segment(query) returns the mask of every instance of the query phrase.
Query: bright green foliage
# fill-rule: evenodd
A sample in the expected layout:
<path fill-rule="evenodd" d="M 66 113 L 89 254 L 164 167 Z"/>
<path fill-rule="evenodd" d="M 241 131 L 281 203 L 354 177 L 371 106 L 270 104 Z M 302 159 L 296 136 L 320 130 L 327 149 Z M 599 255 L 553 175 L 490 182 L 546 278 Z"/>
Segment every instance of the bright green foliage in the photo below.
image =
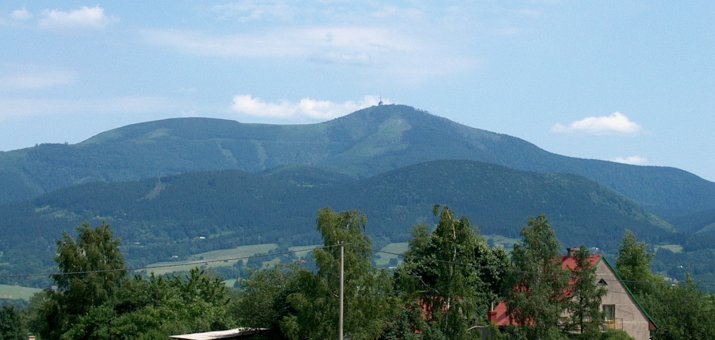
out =
<path fill-rule="evenodd" d="M 571 273 L 571 285 L 569 289 L 572 294 L 571 299 L 567 301 L 567 309 L 570 315 L 566 328 L 567 331 L 576 331 L 588 338 L 598 338 L 602 324 L 603 316 L 600 310 L 601 299 L 607 292 L 605 287 L 599 286 L 596 282 L 596 266 L 591 264 L 588 260 L 590 256 L 590 252 L 585 246 L 581 246 L 574 256 L 576 263 L 576 267 Z"/>
<path fill-rule="evenodd" d="M 366 217 L 354 211 L 350 212 L 336 213 L 329 209 L 321 209 L 316 224 L 326 247 L 314 251 L 317 273 L 302 271 L 298 273 L 298 286 L 296 292 L 287 296 L 288 306 L 293 310 L 281 319 L 281 330 L 290 338 L 332 339 L 337 338 L 339 302 L 339 276 L 340 242 L 344 242 L 344 266 L 345 270 L 344 291 L 345 300 L 344 327 L 345 337 L 353 339 L 371 339 L 379 337 L 384 331 L 385 325 L 396 313 L 395 302 L 392 298 L 392 282 L 386 272 L 375 270 L 371 263 L 372 254 L 371 243 L 364 233 Z"/>
<path fill-rule="evenodd" d="M 457 219 L 447 207 L 440 211 L 436 206 L 434 212 L 441 219 L 434 232 L 429 232 L 425 226 L 416 226 L 403 263 L 396 273 L 398 287 L 409 310 L 424 310 L 425 325 L 414 324 L 414 328 L 426 333 L 428 337 L 436 337 L 438 333 L 450 339 L 473 338 L 474 334 L 468 331 L 471 326 L 484 324 L 486 313 L 491 303 L 497 300 L 496 294 L 503 271 L 506 267 L 506 257 L 503 252 L 491 250 L 483 239 L 474 230 L 466 218 Z"/>
<path fill-rule="evenodd" d="M 654 282 L 659 280 L 654 277 L 650 270 L 651 261 L 654 256 L 646 250 L 646 246 L 644 242 L 637 242 L 634 234 L 630 231 L 626 231 L 623 241 L 619 249 L 616 267 L 621 277 L 633 293 L 640 296 L 651 292 Z"/>
<path fill-rule="evenodd" d="M 11 306 L 2 306 L 0 309 L 0 339 L 7 340 L 17 340 L 26 339 L 27 333 L 20 311 Z"/>
<path fill-rule="evenodd" d="M 119 241 L 113 239 L 109 225 L 103 224 L 93 230 L 87 223 L 77 228 L 77 241 L 65 232 L 62 240 L 57 242 L 58 249 L 55 259 L 61 274 L 51 276 L 57 287 L 57 291 L 47 291 L 47 300 L 41 308 L 39 316 L 45 321 L 39 324 L 45 326 L 38 331 L 42 337 L 52 339 L 58 338 L 67 330 L 78 322 L 79 318 L 89 313 L 91 309 L 109 301 L 121 288 L 122 284 L 127 281 L 127 273 L 122 254 L 118 251 Z"/>
<path fill-rule="evenodd" d="M 221 280 L 208 277 L 195 268 L 185 277 L 176 277 L 169 279 L 151 276 L 148 280 L 137 277 L 124 287 L 111 302 L 93 309 L 79 320 L 63 337 L 68 339 L 85 338 L 165 338 L 170 335 L 215 330 L 224 330 L 236 325 L 229 313 L 229 299 L 226 289 Z"/>
<path fill-rule="evenodd" d="M 516 330 L 531 339 L 551 339 L 560 337 L 560 328 L 562 324 L 561 315 L 565 308 L 567 300 L 564 296 L 564 291 L 568 285 L 569 275 L 561 266 L 560 247 L 553 230 L 545 217 L 541 216 L 529 220 L 528 224 L 522 231 L 523 243 L 515 245 L 512 255 L 513 266 L 506 282 L 505 291 L 507 306 L 510 314 L 521 326 Z"/>
<path fill-rule="evenodd" d="M 119 242 L 112 238 L 110 227 L 104 224 L 93 230 L 86 224 L 78 228 L 77 241 L 66 234 L 58 244 L 56 260 L 62 274 L 53 275 L 58 290 L 47 290 L 37 303 L 38 307 L 33 307 L 31 325 L 44 339 L 123 338 L 165 338 L 172 334 L 225 329 L 234 324 L 228 313 L 228 295 L 225 287 L 220 279 L 208 277 L 196 269 L 191 271 L 185 278 L 177 277 L 169 279 L 151 276 L 147 281 L 138 276 L 129 280 L 119 248 Z"/>

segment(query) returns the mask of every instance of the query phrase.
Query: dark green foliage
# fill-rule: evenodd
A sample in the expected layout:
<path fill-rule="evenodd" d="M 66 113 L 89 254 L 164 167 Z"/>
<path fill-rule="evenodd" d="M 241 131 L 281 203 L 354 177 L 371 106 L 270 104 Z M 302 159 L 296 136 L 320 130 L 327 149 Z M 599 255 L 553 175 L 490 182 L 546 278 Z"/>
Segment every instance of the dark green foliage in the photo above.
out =
<path fill-rule="evenodd" d="M 562 324 L 561 313 L 567 308 L 567 299 L 563 294 L 568 285 L 569 274 L 563 270 L 561 264 L 560 247 L 553 230 L 545 217 L 541 216 L 529 220 L 528 224 L 522 231 L 523 242 L 515 246 L 512 255 L 512 267 L 504 285 L 508 312 L 521 327 L 517 328 L 517 332 L 531 339 L 551 339 L 561 337 L 560 332 Z"/>
<path fill-rule="evenodd" d="M 596 284 L 596 266 L 589 262 L 590 252 L 585 246 L 581 246 L 573 255 L 576 262 L 576 267 L 571 272 L 570 286 L 571 298 L 567 302 L 567 308 L 570 318 L 566 324 L 565 330 L 572 332 L 577 332 L 583 335 L 587 338 L 595 338 L 599 336 L 600 331 L 603 321 L 603 316 L 600 310 L 601 299 L 607 292 L 606 288 Z"/>
<path fill-rule="evenodd" d="M 703 291 L 687 273 L 684 282 L 673 284 L 668 283 L 661 277 L 655 275 L 648 269 L 653 256 L 647 251 L 643 242 L 638 242 L 633 234 L 628 232 L 624 237 L 617 261 L 617 269 L 627 285 L 631 289 L 658 326 L 654 339 L 710 339 L 715 338 L 715 297 Z M 681 266 L 681 270 L 687 269 Z"/>
<path fill-rule="evenodd" d="M 287 296 L 297 291 L 300 268 L 293 266 L 284 266 L 280 265 L 269 269 L 253 271 L 248 278 L 240 282 L 239 287 L 241 291 L 237 294 L 235 312 L 238 318 L 238 323 L 244 327 L 268 328 L 278 332 L 280 319 L 291 311 L 286 300 Z"/>
<path fill-rule="evenodd" d="M 655 335 L 654 339 L 715 339 L 715 298 L 711 295 L 702 292 L 690 278 L 684 282 L 674 285 L 668 285 L 663 282 L 657 282 L 650 288 L 650 293 L 640 296 L 642 302 L 658 324 L 659 328 Z"/>
<path fill-rule="evenodd" d="M 329 209 L 321 209 L 317 221 L 318 229 L 323 238 L 324 248 L 313 250 L 318 272 L 314 274 L 304 271 L 298 273 L 298 289 L 285 298 L 292 310 L 281 319 L 280 328 L 287 337 L 296 339 L 301 338 L 329 339 L 337 337 L 338 321 L 339 271 L 340 243 L 344 243 L 345 295 L 344 329 L 346 338 L 359 339 L 373 339 L 378 337 L 384 332 L 385 326 L 396 314 L 396 302 L 392 297 L 392 282 L 386 272 L 374 269 L 371 263 L 372 254 L 371 243 L 364 233 L 367 217 L 356 212 L 336 213 Z"/>
<path fill-rule="evenodd" d="M 221 280 L 209 278 L 197 270 L 193 270 L 186 276 L 167 279 L 152 277 L 147 280 L 137 277 L 126 284 L 111 301 L 91 310 L 79 319 L 63 336 L 70 339 L 83 338 L 165 338 L 171 335 L 216 330 L 224 330 L 236 326 L 235 321 L 229 313 L 229 297 L 226 289 Z"/>
<path fill-rule="evenodd" d="M 5 305 L 0 307 L 0 339 L 5 340 L 19 340 L 26 339 L 27 335 L 27 331 L 21 313 L 15 307 Z"/>
<path fill-rule="evenodd" d="M 598 339 L 605 340 L 632 340 L 633 338 L 624 331 L 622 330 L 610 330 L 610 329 L 602 333 Z M 595 339 L 593 338 L 584 337 L 584 340 L 589 339 Z"/>
<path fill-rule="evenodd" d="M 77 228 L 77 241 L 65 232 L 61 241 L 57 241 L 57 250 L 55 260 L 61 273 L 51 276 L 58 289 L 47 291 L 47 299 L 42 307 L 40 316 L 44 322 L 44 327 L 38 330 L 43 337 L 54 339 L 59 338 L 94 308 L 106 303 L 120 290 L 122 285 L 126 282 L 127 274 L 122 255 L 119 250 L 119 242 L 113 238 L 109 225 L 103 224 L 93 230 L 87 223 Z"/>
<path fill-rule="evenodd" d="M 94 229 L 85 224 L 77 229 L 78 234 L 76 240 L 66 234 L 58 244 L 56 260 L 61 273 L 52 276 L 57 289 L 46 291 L 31 303 L 31 327 L 45 339 L 134 338 L 165 338 L 169 335 L 201 331 L 224 329 L 235 324 L 228 316 L 228 295 L 225 287 L 220 279 L 207 277 L 197 270 L 192 270 L 185 278 L 177 277 L 168 279 L 152 277 L 147 280 L 137 277 L 129 280 L 119 248 L 119 241 L 113 238 L 109 226 L 104 224 Z"/>
<path fill-rule="evenodd" d="M 439 215 L 439 222 L 434 232 L 429 232 L 425 226 L 415 227 L 408 251 L 405 255 L 404 261 L 395 274 L 398 288 L 407 307 L 408 312 L 420 311 L 424 309 L 426 322 L 419 320 L 410 329 L 428 333 L 441 334 L 450 339 L 462 339 L 473 338 L 475 334 L 468 331 L 472 326 L 484 325 L 485 314 L 491 303 L 497 301 L 497 289 L 500 285 L 503 271 L 507 266 L 504 252 L 490 250 L 486 243 L 474 230 L 466 218 L 457 219 L 447 207 L 440 211 L 434 210 L 435 215 Z M 403 317 L 413 315 L 407 312 Z M 411 327 L 399 326 L 403 329 Z"/>
<path fill-rule="evenodd" d="M 619 243 L 608 235 L 629 227 L 656 240 L 671 235 L 667 224 L 625 199 L 594 183 L 579 177 L 525 173 L 483 163 L 464 161 L 441 161 L 416 165 L 363 180 L 345 182 L 343 177 L 314 169 L 294 168 L 258 175 L 241 172 L 196 173 L 138 182 L 82 185 L 41 196 L 30 204 L 0 206 L 0 228 L 9 235 L 0 239 L 0 246 L 5 248 L 5 259 L 18 267 L 1 267 L 0 272 L 16 273 L 21 269 L 36 272 L 51 264 L 41 262 L 52 256 L 51 240 L 63 229 L 85 221 L 108 220 L 115 226 L 115 233 L 124 240 L 122 248 L 132 268 L 174 256 L 185 257 L 193 253 L 257 243 L 276 242 L 282 245 L 320 243 L 320 237 L 312 227 L 314 211 L 325 206 L 341 209 L 360 209 L 371 217 L 371 235 L 374 239 L 396 242 L 408 240 L 410 226 L 432 219 L 429 213 L 434 202 L 444 202 L 458 211 L 467 212 L 467 219 L 479 220 L 482 233 L 517 237 L 519 230 L 518 225 L 529 216 L 542 212 L 555 216 L 554 223 L 566 243 L 585 243 L 595 239 L 600 243 L 591 245 L 614 252 Z M 440 178 L 440 185 L 424 185 Z M 196 241 L 197 236 L 206 236 L 206 240 Z"/>

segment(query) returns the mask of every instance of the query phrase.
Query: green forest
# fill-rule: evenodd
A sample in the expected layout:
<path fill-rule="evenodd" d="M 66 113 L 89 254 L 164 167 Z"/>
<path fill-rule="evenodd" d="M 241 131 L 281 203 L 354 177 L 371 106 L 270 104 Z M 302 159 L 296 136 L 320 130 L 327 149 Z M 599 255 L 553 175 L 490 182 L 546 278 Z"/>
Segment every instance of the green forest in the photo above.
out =
<path fill-rule="evenodd" d="M 603 312 L 598 307 L 605 292 L 594 280 L 595 267 L 588 266 L 591 249 L 581 246 L 574 256 L 580 270 L 562 270 L 560 257 L 564 254 L 551 223 L 544 214 L 529 218 L 519 233 L 519 241 L 511 251 L 490 245 L 469 220 L 445 206 L 433 206 L 433 222 L 415 225 L 399 265 L 390 269 L 378 268 L 373 261 L 373 242 L 366 232 L 367 216 L 355 210 L 339 212 L 326 208 L 320 210 L 314 224 L 321 241 L 303 261 L 276 265 L 252 271 L 231 289 L 220 278 L 198 269 L 183 273 L 160 276 L 133 272 L 127 267 L 121 245 L 109 225 L 80 225 L 73 234 L 66 233 L 55 243 L 53 286 L 33 296 L 28 304 L 5 303 L 0 309 L 0 339 L 25 339 L 29 333 L 41 339 L 64 339 L 165 338 L 169 335 L 244 327 L 263 329 L 255 338 L 325 339 L 338 338 L 341 257 L 344 269 L 344 308 L 342 327 L 345 337 L 352 339 L 472 339 L 482 336 L 494 339 L 629 339 L 623 330 L 606 330 Z M 715 297 L 701 290 L 692 279 L 671 283 L 651 271 L 653 255 L 631 231 L 624 231 L 614 264 L 618 275 L 656 324 L 655 339 L 715 339 Z M 500 301 L 508 305 L 508 314 L 524 326 L 495 327 L 488 322 L 489 311 Z M 573 317 L 563 318 L 564 310 Z"/>
<path fill-rule="evenodd" d="M 491 164 L 472 161 L 434 161 L 410 166 L 357 181 L 316 168 L 288 167 L 257 174 L 240 171 L 199 172 L 131 182 L 83 184 L 42 195 L 29 202 L 0 205 L 0 229 L 5 233 L 1 240 L 0 275 L 46 272 L 53 265 L 54 241 L 62 232 L 84 222 L 112 224 L 116 236 L 122 240 L 122 250 L 130 267 L 139 267 L 176 257 L 184 261 L 194 254 L 252 244 L 275 243 L 283 250 L 293 246 L 319 244 L 320 236 L 313 226 L 314 212 L 324 206 L 337 210 L 359 210 L 370 217 L 368 233 L 377 249 L 394 242 L 409 242 L 412 225 L 433 221 L 429 212 L 434 202 L 443 202 L 473 220 L 483 234 L 519 238 L 520 224 L 529 217 L 542 213 L 549 216 L 563 244 L 596 247 L 609 254 L 615 254 L 619 241 L 611 235 L 622 235 L 628 228 L 651 245 L 676 244 L 683 247 L 676 254 L 667 247 L 660 247 L 655 262 L 657 271 L 679 279 L 684 278 L 678 266 L 684 263 L 702 264 L 692 270 L 697 279 L 708 280 L 715 270 L 711 265 L 686 258 L 711 251 L 712 233 L 686 234 L 629 200 L 585 178 L 571 175 L 543 174 L 519 171 Z M 3 282 L 46 288 L 48 282 L 40 276 Z"/>

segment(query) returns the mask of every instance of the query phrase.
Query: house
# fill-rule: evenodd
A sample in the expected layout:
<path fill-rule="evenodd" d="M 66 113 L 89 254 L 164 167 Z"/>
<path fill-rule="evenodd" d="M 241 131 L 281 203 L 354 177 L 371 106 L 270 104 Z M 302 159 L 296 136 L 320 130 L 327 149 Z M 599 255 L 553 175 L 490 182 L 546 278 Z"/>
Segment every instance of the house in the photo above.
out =
<path fill-rule="evenodd" d="M 589 263 L 596 267 L 596 283 L 606 288 L 606 294 L 602 297 L 601 310 L 604 314 L 605 320 L 604 327 L 610 329 L 621 329 L 637 340 L 643 340 L 650 339 L 650 334 L 658 328 L 652 319 L 639 303 L 607 260 L 600 255 L 589 256 Z M 518 326 L 515 321 L 508 315 L 506 303 L 502 302 L 489 312 L 488 318 L 491 323 L 497 326 Z M 574 270 L 576 266 L 576 261 L 572 254 L 578 248 L 568 248 L 569 255 L 562 257 L 562 269 L 567 270 Z"/>

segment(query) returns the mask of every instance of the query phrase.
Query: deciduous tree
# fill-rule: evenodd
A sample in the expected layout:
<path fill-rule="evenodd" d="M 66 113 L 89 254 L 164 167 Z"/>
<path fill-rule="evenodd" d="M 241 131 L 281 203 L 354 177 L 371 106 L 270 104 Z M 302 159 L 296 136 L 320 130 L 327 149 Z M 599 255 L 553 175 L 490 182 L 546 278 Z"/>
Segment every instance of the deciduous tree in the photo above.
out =
<path fill-rule="evenodd" d="M 634 234 L 630 231 L 626 231 L 622 244 L 619 250 L 616 262 L 616 267 L 621 277 L 632 292 L 638 296 L 642 296 L 652 291 L 654 286 L 655 276 L 650 272 L 650 267 L 653 255 L 646 250 L 646 246 L 644 242 L 637 242 Z"/>
<path fill-rule="evenodd" d="M 466 218 L 455 218 L 453 212 L 445 206 L 440 212 L 436 206 L 435 215 L 439 215 L 439 222 L 434 231 L 429 233 L 426 226 L 416 226 L 403 263 L 396 273 L 397 283 L 410 310 L 424 310 L 427 329 L 419 329 L 423 332 L 430 332 L 443 335 L 450 339 L 471 338 L 475 335 L 469 332 L 470 328 L 484 323 L 489 304 L 497 300 L 497 289 L 501 276 L 507 265 L 505 253 L 490 249 L 484 239 L 479 236 Z"/>
<path fill-rule="evenodd" d="M 603 316 L 600 310 L 601 300 L 606 293 L 606 288 L 598 285 L 596 281 L 596 266 L 588 260 L 591 256 L 589 249 L 582 245 L 573 255 L 576 262 L 576 266 L 571 272 L 570 287 L 568 290 L 571 294 L 571 299 L 567 301 L 567 309 L 570 316 L 566 331 L 577 331 L 590 340 L 599 336 L 601 326 L 603 322 Z"/>
<path fill-rule="evenodd" d="M 375 269 L 372 264 L 372 252 L 371 243 L 364 232 L 367 220 L 365 216 L 355 211 L 336 213 L 329 209 L 324 209 L 319 212 L 317 227 L 322 236 L 325 248 L 314 250 L 317 273 L 302 271 L 298 273 L 299 288 L 287 297 L 287 302 L 293 310 L 281 320 L 281 330 L 290 338 L 332 339 L 337 337 L 339 301 L 339 275 L 340 243 L 344 243 L 344 294 L 345 298 L 344 329 L 346 338 L 359 339 L 371 339 L 379 337 L 384 331 L 386 323 L 396 314 L 395 302 L 392 297 L 392 281 L 385 271 Z"/>
<path fill-rule="evenodd" d="M 44 327 L 39 330 L 42 337 L 52 339 L 58 338 L 76 323 L 80 317 L 88 313 L 91 309 L 108 301 L 121 287 L 127 279 L 127 272 L 122 255 L 119 250 L 119 241 L 114 239 L 110 228 L 107 224 L 103 224 L 93 229 L 86 223 L 77 228 L 77 240 L 73 239 L 67 232 L 63 233 L 63 239 L 57 242 L 58 249 L 55 258 L 60 273 L 51 276 L 57 289 L 47 291 L 47 299 L 40 309 L 39 315 L 44 322 L 36 323 Z"/>
<path fill-rule="evenodd" d="M 559 243 L 552 228 L 544 215 L 531 219 L 521 233 L 523 238 L 521 244 L 515 245 L 512 255 L 513 266 L 505 283 L 505 291 L 508 313 L 522 326 L 517 329 L 530 339 L 552 339 L 561 337 L 560 328 L 562 324 L 561 315 L 566 307 L 566 298 L 564 294 L 569 278 L 568 273 L 562 269 Z"/>

